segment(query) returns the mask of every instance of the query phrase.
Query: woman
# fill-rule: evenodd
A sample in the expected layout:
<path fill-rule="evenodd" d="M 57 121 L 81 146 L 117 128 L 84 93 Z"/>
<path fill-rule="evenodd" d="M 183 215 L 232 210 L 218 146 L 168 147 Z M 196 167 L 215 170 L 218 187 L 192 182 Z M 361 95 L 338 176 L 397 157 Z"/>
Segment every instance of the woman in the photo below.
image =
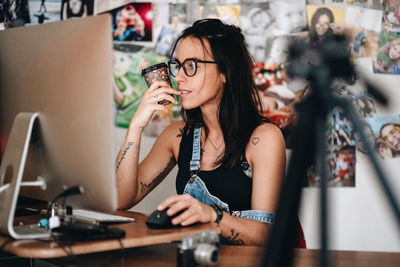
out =
<path fill-rule="evenodd" d="M 389 122 L 384 124 L 383 124 L 380 129 L 379 136 L 380 138 L 386 146 L 386 147 L 390 149 L 392 157 L 396 157 L 400 156 L 400 123 L 396 122 Z"/>
<path fill-rule="evenodd" d="M 379 48 L 376 61 L 374 65 L 375 72 L 382 73 L 396 74 L 400 74 L 400 39 L 396 39 Z"/>
<path fill-rule="evenodd" d="M 172 55 L 176 54 L 169 63 L 170 71 L 178 84 L 178 90 L 171 89 L 167 83 L 159 81 L 153 83 L 145 94 L 141 103 L 131 122 L 122 147 L 117 159 L 118 195 L 120 208 L 129 208 L 137 203 L 162 181 L 177 163 L 179 168 L 176 183 L 178 195 L 165 199 L 158 207 L 159 211 L 168 208 L 167 215 L 172 216 L 180 211 L 185 211 L 172 220 L 172 224 L 185 226 L 197 223 L 217 222 L 221 230 L 221 235 L 233 244 L 263 244 L 274 219 L 274 215 L 285 166 L 285 143 L 279 128 L 265 120 L 258 112 L 259 101 L 252 77 L 252 61 L 240 29 L 234 26 L 223 24 L 219 19 L 204 19 L 196 22 L 182 33 L 174 45 Z M 156 104 L 163 99 L 178 104 L 172 95 L 180 96 L 184 121 L 175 122 L 168 126 L 158 138 L 146 158 L 139 165 L 138 158 L 142 130 L 147 125 L 156 110 L 168 111 L 165 106 Z"/>
<path fill-rule="evenodd" d="M 309 40 L 311 45 L 316 45 L 318 44 L 329 36 L 333 35 L 333 31 L 331 27 L 334 22 L 334 16 L 332 12 L 329 8 L 321 7 L 316 10 L 312 17 L 311 21 L 311 25 L 309 33 Z"/>

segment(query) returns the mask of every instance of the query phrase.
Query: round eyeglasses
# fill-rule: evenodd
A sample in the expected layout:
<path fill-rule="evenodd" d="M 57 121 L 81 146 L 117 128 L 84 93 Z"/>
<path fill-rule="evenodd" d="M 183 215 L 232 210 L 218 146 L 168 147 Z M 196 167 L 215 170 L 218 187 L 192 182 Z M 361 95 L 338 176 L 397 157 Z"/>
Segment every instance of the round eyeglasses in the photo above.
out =
<path fill-rule="evenodd" d="M 186 59 L 181 63 L 178 59 L 174 58 L 172 58 L 168 63 L 170 74 L 174 77 L 176 77 L 181 67 L 183 68 L 185 74 L 189 77 L 191 77 L 195 75 L 197 71 L 197 63 L 212 63 L 216 64 L 218 62 L 212 61 L 206 61 L 193 58 L 190 58 Z"/>

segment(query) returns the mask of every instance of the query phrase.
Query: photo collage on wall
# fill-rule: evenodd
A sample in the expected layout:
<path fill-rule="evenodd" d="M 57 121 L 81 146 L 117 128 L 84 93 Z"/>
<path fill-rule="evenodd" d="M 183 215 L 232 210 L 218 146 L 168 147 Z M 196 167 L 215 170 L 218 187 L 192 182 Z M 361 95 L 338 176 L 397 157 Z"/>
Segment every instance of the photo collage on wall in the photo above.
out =
<path fill-rule="evenodd" d="M 94 14 L 94 6 L 95 0 L 0 0 L 0 29 L 24 26 L 27 25 L 33 25 L 63 20 L 71 18 L 84 17 Z"/>
<path fill-rule="evenodd" d="M 400 0 L 219 0 L 162 0 L 156 1 L 100 0 L 0 0 L 0 29 L 5 28 L 44 23 L 65 19 L 108 13 L 112 16 L 113 62 L 113 87 L 116 115 L 116 126 L 127 128 L 131 119 L 135 113 L 144 94 L 148 87 L 141 74 L 141 70 L 151 65 L 169 61 L 172 45 L 183 30 L 197 19 L 206 18 L 218 18 L 226 23 L 235 25 L 241 28 L 254 61 L 253 77 L 260 97 L 263 115 L 281 128 L 286 138 L 296 125 L 296 105 L 309 95 L 310 88 L 306 81 L 289 77 L 287 71 L 289 60 L 289 46 L 298 41 L 307 41 L 312 48 L 316 46 L 329 35 L 336 34 L 345 35 L 352 62 L 369 62 L 372 71 L 377 74 L 390 75 L 400 75 Z M 330 114 L 327 124 L 327 162 L 330 171 L 329 182 L 330 186 L 355 186 L 355 156 L 356 150 L 366 153 L 352 128 L 345 111 L 335 108 Z M 382 158 L 398 157 L 399 153 L 398 123 L 390 131 L 385 127 L 383 133 L 376 131 L 376 125 L 382 124 L 386 119 L 381 119 L 376 113 L 374 101 L 359 80 L 352 85 L 338 82 L 334 84 L 332 90 L 338 95 L 351 99 L 356 109 L 369 127 L 367 130 L 372 144 Z M 144 133 L 150 136 L 158 136 L 172 121 L 180 119 L 180 105 L 168 104 L 169 114 L 157 111 Z M 318 187 L 319 181 L 311 168 L 308 174 L 308 185 Z M 398 122 L 397 113 L 389 121 Z M 172 85 L 176 88 L 176 83 L 171 76 Z"/>

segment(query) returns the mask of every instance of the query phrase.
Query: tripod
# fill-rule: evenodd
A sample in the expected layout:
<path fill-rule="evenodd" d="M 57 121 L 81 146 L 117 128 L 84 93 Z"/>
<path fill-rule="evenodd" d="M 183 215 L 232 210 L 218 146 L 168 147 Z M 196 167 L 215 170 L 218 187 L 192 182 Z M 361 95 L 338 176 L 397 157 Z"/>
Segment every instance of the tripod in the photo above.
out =
<path fill-rule="evenodd" d="M 291 46 L 289 53 L 291 60 L 288 70 L 289 75 L 308 79 L 312 90 L 310 95 L 299 105 L 297 110 L 299 115 L 297 125 L 293 132 L 293 151 L 290 161 L 286 180 L 281 190 L 277 211 L 276 220 L 266 244 L 262 266 L 291 266 L 293 258 L 293 250 L 296 240 L 296 219 L 299 208 L 302 188 L 307 170 L 317 158 L 315 172 L 320 178 L 320 240 L 321 244 L 320 261 L 320 266 L 330 267 L 330 261 L 328 251 L 328 208 L 326 168 L 326 121 L 330 110 L 334 107 L 341 107 L 346 113 L 353 126 L 353 130 L 358 134 L 362 143 L 379 179 L 381 185 L 400 225 L 400 210 L 397 202 L 389 186 L 372 148 L 363 129 L 363 124 L 349 100 L 333 95 L 331 88 L 331 82 L 335 79 L 343 79 L 348 81 L 354 78 L 355 72 L 347 55 L 347 46 L 343 37 L 333 36 L 314 48 L 305 43 L 298 43 Z M 367 87 L 368 92 L 381 102 L 385 102 L 385 98 L 369 83 Z"/>

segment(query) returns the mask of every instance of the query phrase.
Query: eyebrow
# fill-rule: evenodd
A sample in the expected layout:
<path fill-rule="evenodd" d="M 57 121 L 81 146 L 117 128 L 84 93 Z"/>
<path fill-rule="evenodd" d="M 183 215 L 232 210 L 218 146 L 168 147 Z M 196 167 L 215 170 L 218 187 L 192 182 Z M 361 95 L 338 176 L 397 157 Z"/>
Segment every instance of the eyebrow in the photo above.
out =
<path fill-rule="evenodd" d="M 193 57 L 187 58 L 182 61 L 175 57 L 173 58 L 172 59 L 172 60 L 176 60 L 180 62 L 181 63 L 182 63 L 187 60 L 199 60 L 197 61 L 204 60 L 205 62 L 205 59 L 201 59 Z"/>

